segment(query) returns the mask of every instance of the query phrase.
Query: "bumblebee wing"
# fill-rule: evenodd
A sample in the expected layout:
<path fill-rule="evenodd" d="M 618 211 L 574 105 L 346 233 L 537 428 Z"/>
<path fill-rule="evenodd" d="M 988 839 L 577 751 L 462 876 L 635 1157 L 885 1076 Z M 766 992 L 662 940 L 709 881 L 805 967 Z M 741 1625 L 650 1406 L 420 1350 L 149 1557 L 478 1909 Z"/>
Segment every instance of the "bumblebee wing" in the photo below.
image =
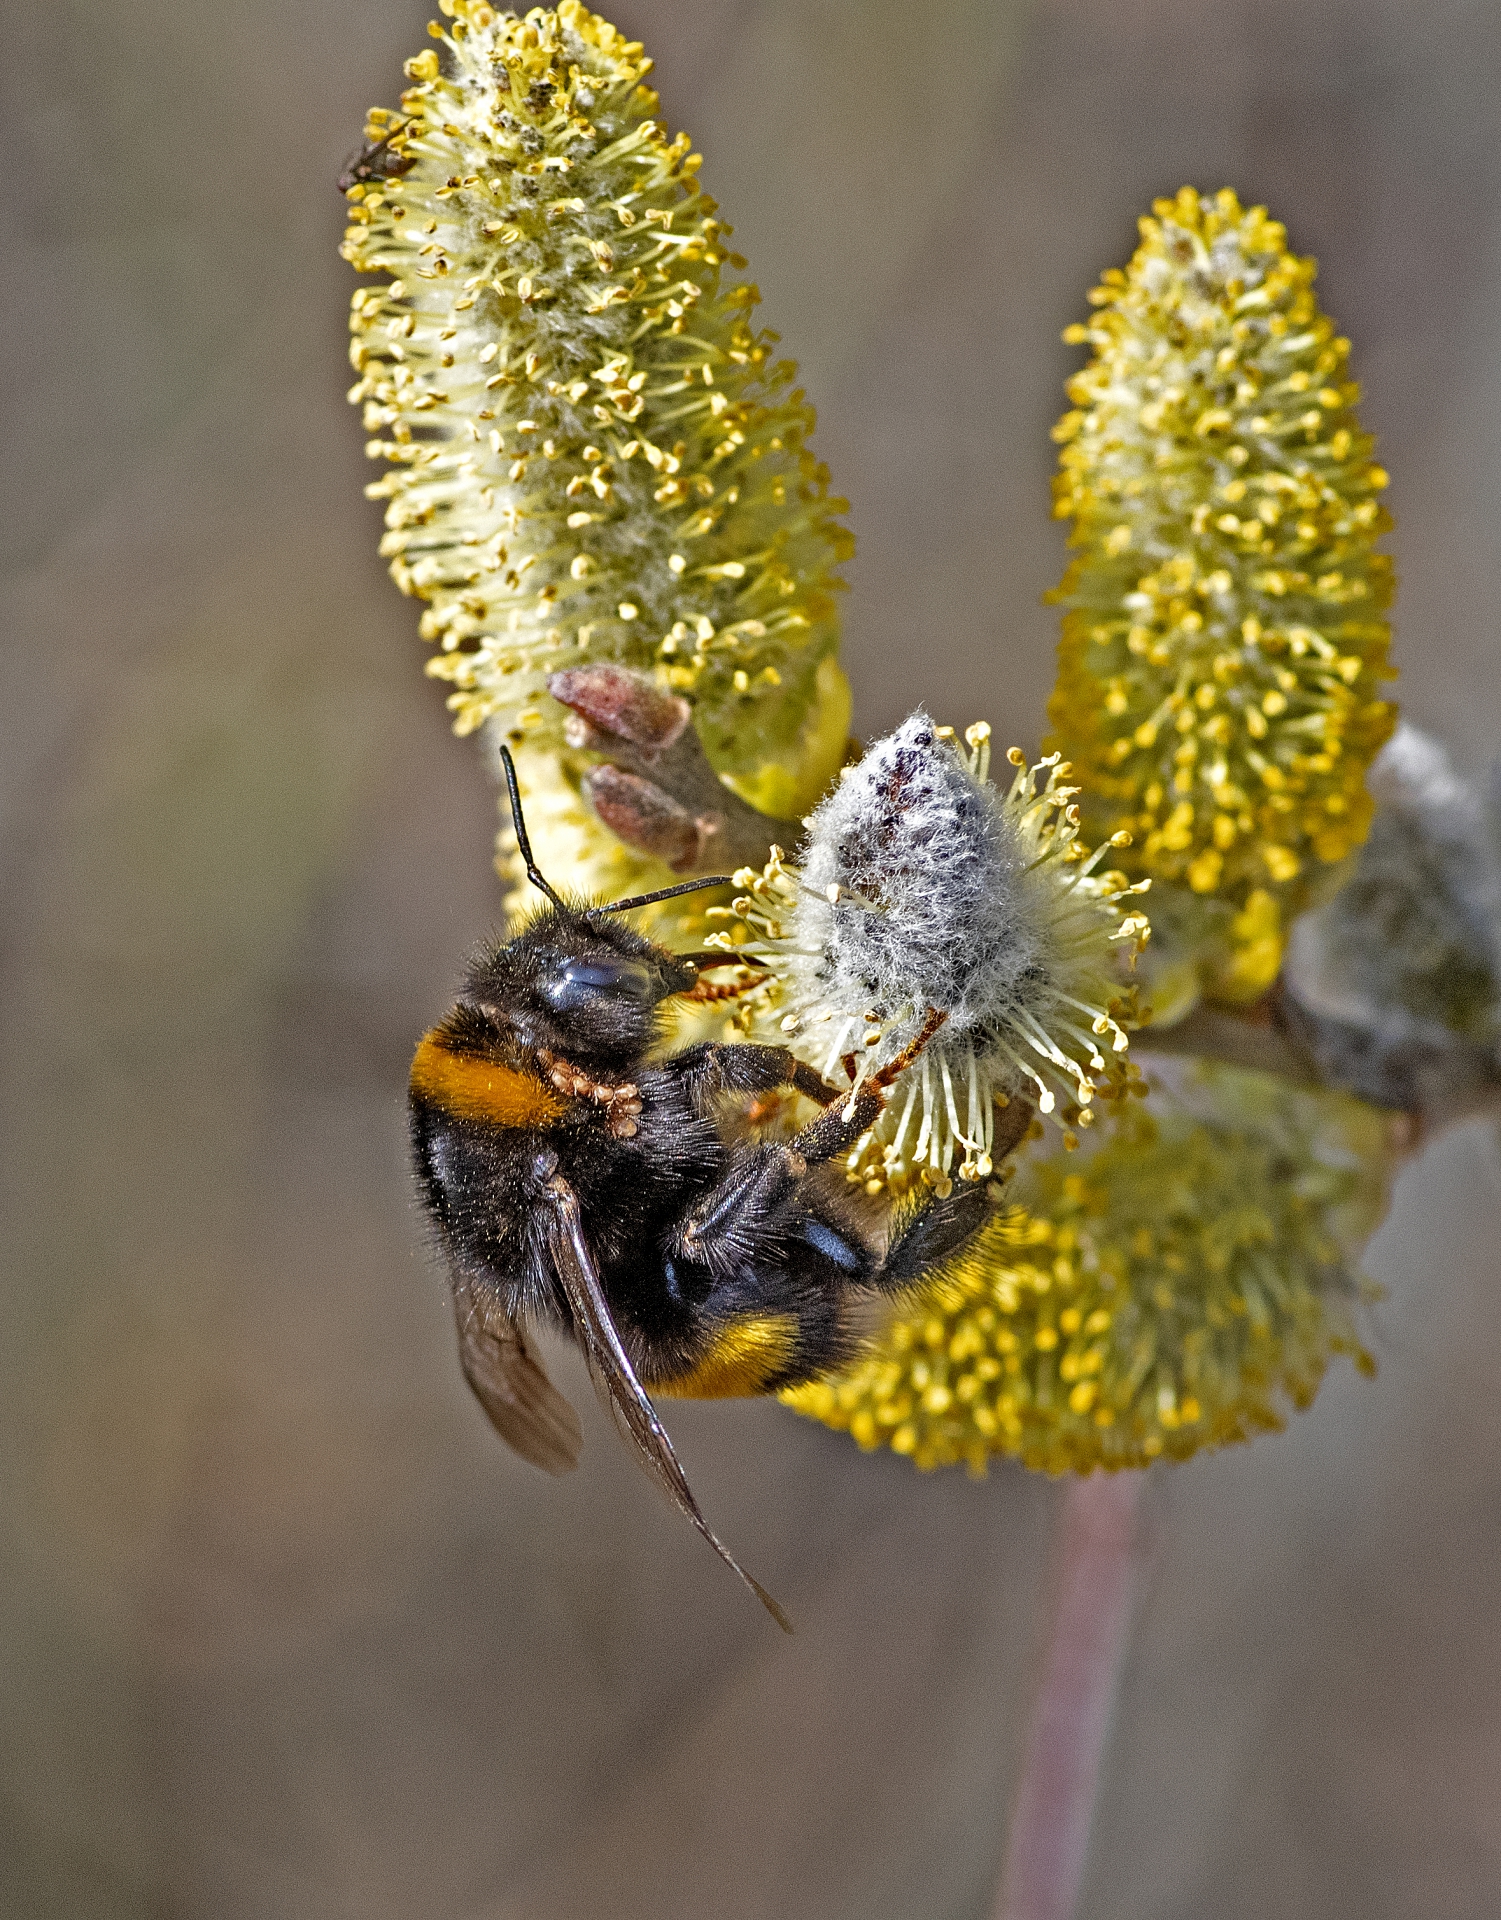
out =
<path fill-rule="evenodd" d="M 547 1188 L 552 1207 L 548 1238 L 556 1275 L 567 1297 L 593 1377 L 644 1467 L 717 1554 L 754 1593 L 786 1633 L 792 1625 L 778 1604 L 726 1549 L 707 1524 L 692 1493 L 665 1427 L 636 1375 L 608 1306 L 591 1251 L 584 1235 L 577 1196 L 562 1176 L 553 1176 Z"/>
<path fill-rule="evenodd" d="M 582 1444 L 582 1427 L 575 1411 L 553 1385 L 529 1348 L 521 1324 L 464 1277 L 454 1275 L 454 1297 L 461 1363 L 466 1379 L 502 1439 L 519 1455 L 545 1471 L 558 1476 L 576 1469 Z"/>

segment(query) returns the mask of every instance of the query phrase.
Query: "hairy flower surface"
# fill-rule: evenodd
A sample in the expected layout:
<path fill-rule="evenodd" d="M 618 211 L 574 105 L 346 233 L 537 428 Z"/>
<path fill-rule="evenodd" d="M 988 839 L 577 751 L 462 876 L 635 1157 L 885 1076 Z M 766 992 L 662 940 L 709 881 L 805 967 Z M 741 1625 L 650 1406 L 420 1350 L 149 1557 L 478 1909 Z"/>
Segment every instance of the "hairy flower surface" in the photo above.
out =
<path fill-rule="evenodd" d="M 519 18 L 471 0 L 442 0 L 451 24 L 430 29 L 443 46 L 411 59 L 399 112 L 371 114 L 343 252 L 357 270 L 386 277 L 353 295 L 351 351 L 372 454 L 393 465 L 368 491 L 389 501 L 382 549 L 402 590 L 428 601 L 420 629 L 440 647 L 428 670 L 449 682 L 459 732 L 490 722 L 508 737 L 558 747 L 562 716 L 544 694 L 547 673 L 587 659 L 626 662 L 688 695 L 709 757 L 752 804 L 774 813 L 809 804 L 839 763 L 848 694 L 837 668 L 836 567 L 853 549 L 807 441 L 814 422 L 789 361 L 771 361 L 775 334 L 751 326 L 756 288 L 721 274 L 744 266 L 698 179 L 687 136 L 666 137 L 641 48 L 573 0 Z"/>
<path fill-rule="evenodd" d="M 1290 940 L 1285 979 L 1294 1003 L 1313 1019 L 1305 1038 L 1328 1077 L 1380 1102 L 1438 1117 L 1501 1083 L 1501 833 L 1483 800 L 1455 771 L 1442 747 L 1405 723 L 1375 761 L 1370 782 L 1377 806 L 1372 828 L 1346 883 L 1328 903 L 1298 920 Z"/>
<path fill-rule="evenodd" d="M 978 1472 L 995 1452 L 1049 1472 L 1144 1466 L 1161 1455 L 1179 1458 L 1284 1425 L 1285 1408 L 1308 1406 L 1334 1353 L 1350 1353 L 1364 1372 L 1374 1369 L 1356 1334 L 1354 1256 L 1381 1216 L 1390 1161 L 1383 1121 L 1352 1099 L 1293 1091 L 1261 1075 L 1204 1068 L 1182 1105 L 1154 1092 L 1150 1108 L 1131 1107 L 1087 1158 L 1030 1163 L 1020 1176 L 1027 1205 L 997 1216 L 965 1252 L 894 1311 L 865 1356 L 843 1375 L 783 1393 L 787 1405 L 852 1434 L 864 1449 L 888 1446 L 926 1468 L 963 1461 Z"/>
<path fill-rule="evenodd" d="M 1093 359 L 1068 385 L 1074 406 L 1054 431 L 1063 445 L 1054 503 L 1079 551 L 1055 597 L 1066 608 L 1051 715 L 1055 742 L 1076 764 L 1101 827 L 1130 829 L 1136 849 L 1124 864 L 1197 895 L 1231 958 L 1213 985 L 1229 997 L 1253 997 L 1276 975 L 1287 919 L 1308 901 L 1317 871 L 1341 861 L 1363 840 L 1371 815 L 1363 774 L 1392 727 L 1394 710 L 1377 696 L 1385 668 L 1392 565 L 1373 545 L 1390 523 L 1376 496 L 1387 483 L 1354 413 L 1359 388 L 1347 377 L 1348 344 L 1320 312 L 1312 288 L 1316 263 L 1288 252 L 1284 228 L 1227 190 L 1209 197 L 1185 188 L 1141 222 L 1142 243 L 1126 269 L 1107 272 L 1091 296 L 1096 315 L 1064 337 L 1093 347 Z"/>
<path fill-rule="evenodd" d="M 1461 1037 L 1493 1044 L 1501 1035 L 1501 869 L 1493 825 L 1474 790 L 1458 777 L 1441 745 L 1404 724 L 1373 767 L 1371 787 L 1378 806 L 1372 830 L 1347 883 L 1327 905 L 1298 924 L 1299 944 L 1318 945 L 1328 989 L 1355 1015 L 1372 1022 L 1432 1024 Z"/>
<path fill-rule="evenodd" d="M 751 999 L 747 1012 L 763 1025 L 775 1017 L 783 1037 L 828 1078 L 844 1067 L 854 1088 L 895 1061 L 941 1015 L 944 1021 L 893 1087 L 888 1109 L 849 1167 L 874 1192 L 904 1185 L 915 1170 L 980 1179 L 991 1173 L 996 1109 L 1022 1097 L 1072 1125 L 1090 1125 L 1095 1092 L 1110 1087 L 1108 1056 L 1127 1049 L 1121 947 L 1133 950 L 1147 934 L 1144 915 L 1123 911 L 1124 875 L 1096 872 L 1103 848 L 1090 857 L 1079 843 L 1075 794 L 1056 758 L 1029 769 L 1013 748 L 1014 778 L 1004 795 L 988 782 L 989 727 L 968 729 L 969 752 L 921 711 L 868 751 L 810 817 L 799 869 L 775 855 L 765 871 L 735 876 L 752 890 L 731 908 L 756 937 L 744 950 L 770 965 L 774 978 Z"/>

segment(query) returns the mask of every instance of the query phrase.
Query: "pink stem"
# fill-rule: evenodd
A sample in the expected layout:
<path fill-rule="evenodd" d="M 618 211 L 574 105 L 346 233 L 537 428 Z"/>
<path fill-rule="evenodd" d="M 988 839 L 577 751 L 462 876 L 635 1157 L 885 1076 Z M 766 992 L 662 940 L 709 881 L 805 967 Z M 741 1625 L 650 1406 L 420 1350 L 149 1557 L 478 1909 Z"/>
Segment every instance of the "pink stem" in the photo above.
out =
<path fill-rule="evenodd" d="M 1073 1480 L 1064 1499 L 1060 1524 L 1056 1605 L 1029 1728 L 1022 1778 L 1013 1813 L 995 1920 L 1071 1920 L 1083 1876 L 1099 1775 L 1131 1619 L 1141 1473 L 1124 1472 Z"/>

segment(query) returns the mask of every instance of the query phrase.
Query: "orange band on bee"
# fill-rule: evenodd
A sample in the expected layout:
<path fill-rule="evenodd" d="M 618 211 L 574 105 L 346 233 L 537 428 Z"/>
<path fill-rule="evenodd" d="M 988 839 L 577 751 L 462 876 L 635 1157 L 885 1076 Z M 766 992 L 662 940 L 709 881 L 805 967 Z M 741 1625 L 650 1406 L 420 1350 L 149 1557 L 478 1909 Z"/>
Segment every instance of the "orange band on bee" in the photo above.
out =
<path fill-rule="evenodd" d="M 535 1075 L 475 1055 L 453 1052 L 430 1033 L 419 1043 L 412 1065 L 410 1081 L 412 1093 L 455 1118 L 509 1128 L 544 1128 L 562 1116 L 567 1103 Z"/>
<path fill-rule="evenodd" d="M 785 1368 L 796 1348 L 799 1324 L 792 1313 L 746 1317 L 729 1323 L 714 1334 L 706 1351 L 691 1370 L 668 1379 L 655 1379 L 645 1382 L 653 1393 L 671 1398 L 713 1398 L 754 1396 L 769 1390 L 769 1385 Z"/>

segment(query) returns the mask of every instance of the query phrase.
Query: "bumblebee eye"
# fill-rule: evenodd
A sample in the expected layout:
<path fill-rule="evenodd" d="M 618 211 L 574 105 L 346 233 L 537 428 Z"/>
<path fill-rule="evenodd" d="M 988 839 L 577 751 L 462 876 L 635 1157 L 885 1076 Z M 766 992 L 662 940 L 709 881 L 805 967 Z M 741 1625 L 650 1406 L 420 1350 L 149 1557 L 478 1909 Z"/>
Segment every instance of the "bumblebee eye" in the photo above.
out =
<path fill-rule="evenodd" d="M 649 1005 L 660 996 L 653 972 L 639 961 L 623 959 L 599 962 L 569 961 L 556 971 L 544 976 L 538 983 L 541 994 L 556 1011 L 571 1012 L 602 997 L 621 998 L 642 1005 Z"/>

